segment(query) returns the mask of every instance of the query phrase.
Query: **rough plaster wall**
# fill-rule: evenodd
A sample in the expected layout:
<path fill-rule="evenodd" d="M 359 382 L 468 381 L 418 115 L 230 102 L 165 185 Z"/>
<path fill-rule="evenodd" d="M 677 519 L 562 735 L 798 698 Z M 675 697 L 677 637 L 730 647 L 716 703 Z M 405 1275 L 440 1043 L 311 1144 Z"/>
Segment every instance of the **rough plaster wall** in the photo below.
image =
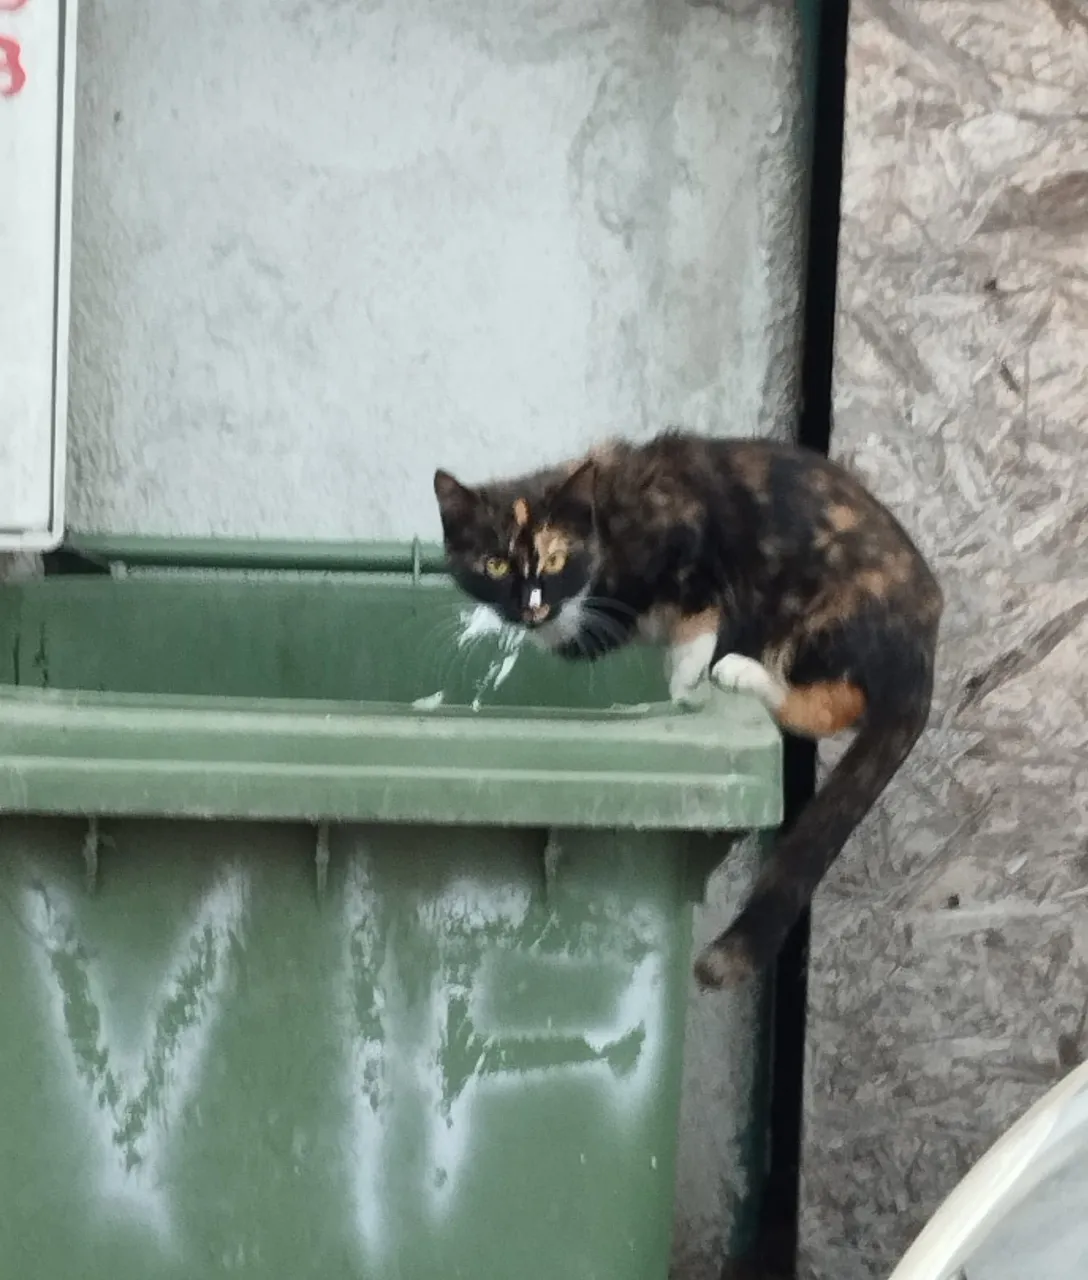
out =
<path fill-rule="evenodd" d="M 172 533 L 401 538 L 438 533 L 430 478 L 438 462 L 476 476 L 544 461 L 611 430 L 644 435 L 668 419 L 746 434 L 787 427 L 794 406 L 793 320 L 797 285 L 794 25 L 791 0 L 690 6 L 683 0 L 256 0 L 151 6 L 131 0 L 87 0 L 81 9 L 72 319 L 70 522 L 74 528 Z"/>
<path fill-rule="evenodd" d="M 1088 425 L 1088 127 L 1088 10 L 1081 0 L 853 0 L 833 445 L 902 516 L 940 572 L 948 600 L 932 728 L 819 897 L 814 922 L 803 1231 L 807 1276 L 828 1280 L 886 1277 L 912 1237 L 981 1152 L 1082 1054 L 1088 983 Z M 1026 1259 L 1024 1278 L 1046 1275 Z"/>
<path fill-rule="evenodd" d="M 473 476 L 534 464 L 614 430 L 639 437 L 671 420 L 730 434 L 788 434 L 795 415 L 800 226 L 798 30 L 792 0 L 558 0 L 245 0 L 150 6 L 131 0 L 82 0 L 75 184 L 69 519 L 76 530 L 344 538 L 437 535 L 429 477 L 438 462 Z M 689 1022 L 678 1190 L 676 1274 L 684 1280 L 714 1280 L 742 1177 L 736 1120 L 751 1086 L 751 997 L 693 999 Z M 750 865 L 741 857 L 714 884 L 696 931 L 708 937 L 733 910 Z"/>

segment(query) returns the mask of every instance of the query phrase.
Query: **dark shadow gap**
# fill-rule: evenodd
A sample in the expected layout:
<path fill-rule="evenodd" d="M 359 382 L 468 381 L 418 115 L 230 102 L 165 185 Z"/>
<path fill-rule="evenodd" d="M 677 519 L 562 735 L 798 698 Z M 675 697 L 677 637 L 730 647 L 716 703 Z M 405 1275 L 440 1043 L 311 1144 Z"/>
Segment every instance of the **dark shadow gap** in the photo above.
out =
<path fill-rule="evenodd" d="M 815 61 L 815 82 L 801 376 L 802 405 L 797 442 L 827 455 L 831 441 L 833 365 L 849 5 L 847 0 L 825 0 L 821 6 Z M 804 1057 L 807 1001 L 807 960 L 810 920 L 807 912 L 791 933 L 776 965 L 772 1042 L 770 1149 L 767 1188 L 761 1215 L 756 1273 L 760 1280 L 796 1280 L 798 1260 Z M 790 826 L 816 789 L 816 752 L 811 742 L 787 741 L 785 753 L 785 827 Z"/>

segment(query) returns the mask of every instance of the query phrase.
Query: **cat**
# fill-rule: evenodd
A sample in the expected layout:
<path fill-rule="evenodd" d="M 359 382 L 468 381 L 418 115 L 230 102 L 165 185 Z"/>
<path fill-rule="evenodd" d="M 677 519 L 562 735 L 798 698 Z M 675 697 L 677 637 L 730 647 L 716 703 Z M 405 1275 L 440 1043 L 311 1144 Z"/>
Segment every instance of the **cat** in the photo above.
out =
<path fill-rule="evenodd" d="M 680 703 L 699 702 L 713 684 L 760 698 L 783 731 L 814 740 L 856 728 L 855 740 L 789 830 L 779 833 L 750 897 L 736 920 L 698 955 L 694 976 L 705 989 L 735 985 L 770 964 L 843 846 L 912 750 L 929 717 L 943 595 L 934 574 L 900 524 L 851 473 L 814 451 L 765 441 L 708 438 L 672 428 L 643 444 L 610 441 L 580 459 L 523 476 L 468 487 L 442 469 L 433 476 L 449 572 L 462 591 L 542 646 L 567 659 L 592 659 L 637 639 L 663 646 L 670 697 Z"/>

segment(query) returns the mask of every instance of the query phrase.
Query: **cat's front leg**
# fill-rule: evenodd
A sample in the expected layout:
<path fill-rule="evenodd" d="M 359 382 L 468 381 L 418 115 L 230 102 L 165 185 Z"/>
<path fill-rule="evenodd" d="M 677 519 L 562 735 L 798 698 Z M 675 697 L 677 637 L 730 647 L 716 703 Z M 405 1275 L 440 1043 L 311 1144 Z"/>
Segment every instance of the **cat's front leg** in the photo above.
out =
<path fill-rule="evenodd" d="M 776 714 L 788 694 L 788 687 L 758 660 L 735 652 L 725 653 L 714 665 L 709 675 L 713 683 L 723 690 L 748 694 L 755 697 Z"/>
<path fill-rule="evenodd" d="M 671 700 L 682 705 L 700 705 L 707 693 L 707 679 L 711 662 L 718 644 L 721 611 L 715 607 L 692 615 L 681 616 L 671 628 L 665 658 L 665 668 Z"/>

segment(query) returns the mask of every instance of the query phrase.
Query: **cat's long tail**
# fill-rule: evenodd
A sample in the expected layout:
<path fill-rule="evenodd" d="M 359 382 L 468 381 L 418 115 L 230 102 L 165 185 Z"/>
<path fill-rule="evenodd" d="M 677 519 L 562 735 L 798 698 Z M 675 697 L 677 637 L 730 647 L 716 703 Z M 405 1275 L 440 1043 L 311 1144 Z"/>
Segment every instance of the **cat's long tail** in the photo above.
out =
<path fill-rule="evenodd" d="M 856 828 L 909 755 L 927 723 L 933 688 L 932 660 L 928 655 L 921 668 L 886 698 L 869 705 L 861 730 L 820 789 L 802 810 L 791 827 L 773 842 L 769 858 L 743 911 L 729 927 L 702 950 L 694 965 L 695 977 L 704 988 L 730 987 L 752 976 L 775 959 L 790 930 L 806 908 L 821 881 Z"/>

